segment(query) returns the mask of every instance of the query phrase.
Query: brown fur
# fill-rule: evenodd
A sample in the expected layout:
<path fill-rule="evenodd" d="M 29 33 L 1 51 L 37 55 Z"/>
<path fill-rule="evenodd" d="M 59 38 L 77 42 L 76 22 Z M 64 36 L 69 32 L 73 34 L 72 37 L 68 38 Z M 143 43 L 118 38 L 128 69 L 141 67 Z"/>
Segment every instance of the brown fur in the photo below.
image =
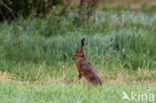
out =
<path fill-rule="evenodd" d="M 80 80 L 83 76 L 86 80 L 88 85 L 90 83 L 91 83 L 95 85 L 96 84 L 101 84 L 103 83 L 103 79 L 101 75 L 99 74 L 98 73 L 91 64 L 88 60 L 85 55 L 84 44 L 85 46 L 85 39 L 82 39 L 81 42 L 81 49 L 79 50 L 75 50 L 77 51 L 73 53 L 73 56 L 77 58 L 76 66 L 79 73 L 78 77 Z"/>

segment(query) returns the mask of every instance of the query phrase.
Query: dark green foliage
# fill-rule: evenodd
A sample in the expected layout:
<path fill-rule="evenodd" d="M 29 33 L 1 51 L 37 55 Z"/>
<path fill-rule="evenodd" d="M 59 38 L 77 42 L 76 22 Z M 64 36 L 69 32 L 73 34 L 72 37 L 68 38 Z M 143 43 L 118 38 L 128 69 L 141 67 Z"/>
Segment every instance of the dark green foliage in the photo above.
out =
<path fill-rule="evenodd" d="M 36 16 L 40 15 L 44 15 L 49 12 L 49 11 L 52 7 L 53 6 L 60 4 L 62 4 L 62 0 L 2 0 L 2 3 L 0 0 L 0 21 L 4 20 L 17 19 L 19 15 L 25 17 L 31 15 Z"/>
<path fill-rule="evenodd" d="M 156 5 L 154 4 L 150 5 L 143 5 L 141 8 L 142 11 L 147 12 L 155 12 L 156 10 Z"/>
<path fill-rule="evenodd" d="M 62 4 L 62 0 L 53 0 L 53 4 L 55 5 Z"/>

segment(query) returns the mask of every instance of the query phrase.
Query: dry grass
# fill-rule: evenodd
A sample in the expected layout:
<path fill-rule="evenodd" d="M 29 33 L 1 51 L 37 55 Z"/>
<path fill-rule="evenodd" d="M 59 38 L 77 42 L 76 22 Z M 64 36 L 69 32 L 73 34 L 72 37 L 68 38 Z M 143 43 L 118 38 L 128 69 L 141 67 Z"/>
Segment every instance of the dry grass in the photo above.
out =
<path fill-rule="evenodd" d="M 12 77 L 9 73 L 0 71 L 0 82 L 8 82 L 12 81 L 11 77 Z"/>
<path fill-rule="evenodd" d="M 102 74 L 105 80 L 105 83 L 103 84 L 116 84 L 120 85 L 124 84 L 133 85 L 139 84 L 144 85 L 150 85 L 148 86 L 156 85 L 156 76 L 155 78 L 156 71 L 154 70 L 143 69 L 139 69 L 135 71 L 122 70 L 116 69 L 112 69 L 114 70 L 107 71 L 103 71 L 103 73 Z M 51 84 L 64 84 L 68 85 L 81 84 L 85 84 L 85 80 L 83 79 L 79 81 L 77 77 L 78 76 L 72 77 L 74 78 L 69 78 L 70 72 L 65 71 L 64 70 L 62 74 L 59 75 L 63 75 L 60 77 L 50 76 L 50 74 L 47 74 L 40 77 L 41 78 L 31 83 L 40 84 L 48 85 Z M 22 81 L 19 79 L 15 78 L 13 74 L 10 74 L 6 72 L 3 72 L 3 74 L 0 70 L 0 82 L 10 82 L 23 83 L 27 82 L 26 80 Z"/>
<path fill-rule="evenodd" d="M 145 5 L 148 6 L 152 5 L 156 5 L 156 0 L 98 0 L 99 2 L 99 4 L 107 4 L 113 7 L 115 7 L 119 5 L 128 6 L 129 6 L 133 9 L 136 10 L 140 8 L 140 7 L 144 5 L 145 7 Z M 79 0 L 72 0 L 74 3 L 79 4 Z"/>

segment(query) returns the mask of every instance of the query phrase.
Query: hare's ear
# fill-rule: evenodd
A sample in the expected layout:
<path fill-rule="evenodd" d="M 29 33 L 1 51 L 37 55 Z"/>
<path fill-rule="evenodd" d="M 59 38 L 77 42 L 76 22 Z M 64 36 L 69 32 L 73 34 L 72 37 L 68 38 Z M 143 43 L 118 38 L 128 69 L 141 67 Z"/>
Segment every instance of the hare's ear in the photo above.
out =
<path fill-rule="evenodd" d="M 85 44 L 85 39 L 84 37 L 81 41 L 81 49 L 83 53 L 84 57 L 86 57 L 85 54 L 84 46 Z"/>
<path fill-rule="evenodd" d="M 85 43 L 85 39 L 84 37 L 81 41 L 81 48 L 84 47 Z"/>

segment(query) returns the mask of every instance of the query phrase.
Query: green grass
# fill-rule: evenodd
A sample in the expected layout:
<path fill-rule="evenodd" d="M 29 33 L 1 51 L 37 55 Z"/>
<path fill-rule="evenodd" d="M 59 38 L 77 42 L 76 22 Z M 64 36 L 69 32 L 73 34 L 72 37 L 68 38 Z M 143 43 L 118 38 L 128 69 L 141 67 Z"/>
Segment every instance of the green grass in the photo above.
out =
<path fill-rule="evenodd" d="M 108 84 L 104 85 L 101 87 L 95 87 L 93 86 L 87 87 L 84 85 L 68 85 L 64 84 L 56 85 L 55 84 L 49 85 L 37 85 L 26 83 L 17 83 L 19 84 L 13 83 L 2 83 L 4 84 L 0 84 L 0 99 L 1 103 L 29 103 L 27 102 L 36 103 L 61 103 L 59 102 L 68 103 L 113 103 L 142 103 L 142 101 L 138 102 L 139 101 L 133 101 L 123 100 L 122 98 L 123 96 L 122 92 L 125 91 L 130 97 L 131 93 L 132 92 L 133 92 L 138 95 L 143 93 L 150 94 L 156 94 L 156 87 L 154 86 L 152 87 L 139 85 L 135 86 L 120 85 Z M 149 103 L 155 103 L 153 102 L 155 101 L 151 102 Z"/>
<path fill-rule="evenodd" d="M 40 63 L 45 62 L 53 65 L 59 62 L 71 63 L 74 59 L 72 56 L 72 54 L 76 49 L 80 47 L 80 42 L 81 38 L 85 37 L 87 41 L 86 50 L 87 57 L 94 63 L 98 63 L 99 64 L 104 63 L 108 61 L 117 63 L 122 64 L 125 68 L 136 69 L 140 67 L 143 68 L 155 68 L 154 62 L 156 58 L 155 51 L 156 53 L 156 46 L 155 42 L 156 38 L 155 33 L 155 15 L 149 15 L 144 13 L 136 14 L 133 12 L 127 11 L 127 12 L 117 15 L 113 13 L 109 12 L 105 12 L 98 17 L 94 20 L 86 21 L 82 22 L 80 17 L 74 16 L 60 17 L 48 16 L 46 19 L 34 18 L 26 20 L 21 20 L 17 23 L 13 22 L 9 24 L 5 22 L 1 24 L 0 31 L 0 45 L 1 43 L 0 51 L 2 60 L 18 62 L 25 62 Z"/>

